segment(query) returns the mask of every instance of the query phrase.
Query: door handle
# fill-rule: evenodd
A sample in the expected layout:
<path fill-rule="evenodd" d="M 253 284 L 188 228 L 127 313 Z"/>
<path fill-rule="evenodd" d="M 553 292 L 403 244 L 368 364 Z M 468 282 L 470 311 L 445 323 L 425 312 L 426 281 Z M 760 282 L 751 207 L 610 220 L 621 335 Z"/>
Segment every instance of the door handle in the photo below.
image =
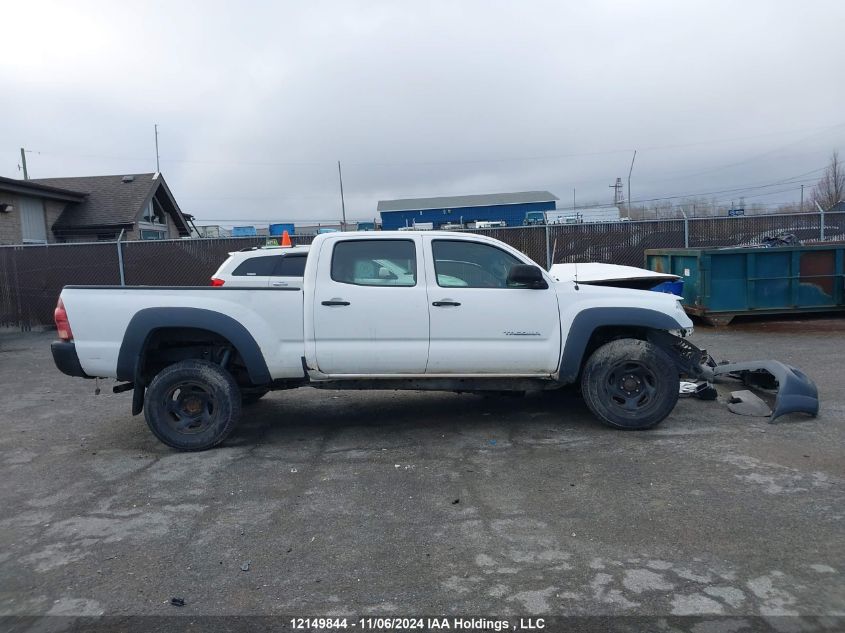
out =
<path fill-rule="evenodd" d="M 287 282 L 277 281 L 276 282 L 272 282 L 271 285 L 275 287 L 283 287 L 288 286 L 288 283 Z"/>
<path fill-rule="evenodd" d="M 449 300 L 442 300 L 438 301 L 433 301 L 432 305 L 437 307 L 452 306 L 456 307 L 461 305 L 461 303 L 455 301 Z"/>
<path fill-rule="evenodd" d="M 350 302 L 341 300 L 327 300 L 320 303 L 325 306 L 346 306 L 350 305 Z"/>

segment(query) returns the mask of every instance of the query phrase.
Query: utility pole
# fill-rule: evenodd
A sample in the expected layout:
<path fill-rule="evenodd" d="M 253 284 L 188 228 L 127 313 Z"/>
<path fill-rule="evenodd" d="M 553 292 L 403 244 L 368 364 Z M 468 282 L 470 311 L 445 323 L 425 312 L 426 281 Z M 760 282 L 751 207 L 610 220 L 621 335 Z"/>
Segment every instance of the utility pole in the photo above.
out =
<path fill-rule="evenodd" d="M 804 213 L 803 212 L 804 190 L 804 186 L 802 183 L 801 188 L 801 193 L 800 212 Z"/>
<path fill-rule="evenodd" d="M 576 206 L 576 188 L 573 188 L 573 210 L 575 210 Z"/>
<path fill-rule="evenodd" d="M 342 217 L 341 230 L 344 231 L 346 230 L 346 222 L 345 205 L 342 178 L 341 163 L 338 159 L 338 170 L 339 176 L 340 190 L 342 209 Z"/>
<path fill-rule="evenodd" d="M 631 214 L 631 175 L 633 168 L 637 152 L 635 149 L 634 151 L 628 177 L 627 186 L 628 184 L 628 204 L 627 202 L 628 210 L 628 216 L 630 220 Z"/>
<path fill-rule="evenodd" d="M 157 124 L 154 125 L 155 134 L 155 138 L 156 160 L 156 172 L 160 173 L 159 156 L 158 132 L 157 128 Z"/>
<path fill-rule="evenodd" d="M 28 180 L 28 174 L 25 153 L 25 149 L 22 147 L 20 150 L 22 166 L 23 176 L 24 180 Z"/>

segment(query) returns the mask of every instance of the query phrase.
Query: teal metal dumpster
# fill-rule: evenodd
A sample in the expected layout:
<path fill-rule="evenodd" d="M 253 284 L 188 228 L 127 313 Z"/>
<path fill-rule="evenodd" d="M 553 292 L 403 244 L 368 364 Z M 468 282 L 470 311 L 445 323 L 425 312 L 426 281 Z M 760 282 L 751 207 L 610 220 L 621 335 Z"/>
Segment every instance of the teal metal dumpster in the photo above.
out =
<path fill-rule="evenodd" d="M 683 304 L 688 313 L 702 317 L 711 324 L 728 324 L 736 315 L 794 313 L 845 310 L 845 271 L 842 266 L 845 255 L 845 243 L 832 243 L 807 246 L 775 247 L 650 249 L 645 251 L 645 267 L 651 270 L 679 275 L 684 279 Z"/>

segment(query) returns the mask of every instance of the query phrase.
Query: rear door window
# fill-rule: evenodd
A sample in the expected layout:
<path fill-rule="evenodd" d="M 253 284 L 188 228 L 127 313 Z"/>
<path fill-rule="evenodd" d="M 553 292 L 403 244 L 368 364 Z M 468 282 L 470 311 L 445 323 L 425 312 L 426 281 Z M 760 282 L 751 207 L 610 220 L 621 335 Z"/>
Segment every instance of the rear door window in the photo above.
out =
<path fill-rule="evenodd" d="M 231 276 L 268 276 L 272 275 L 277 263 L 278 256 L 261 256 L 247 259 L 237 266 Z"/>
<path fill-rule="evenodd" d="M 416 285 L 417 267 L 415 242 L 408 240 L 393 240 L 379 239 L 377 240 L 344 241 L 336 244 L 333 251 L 331 267 L 331 277 L 335 282 L 367 286 L 400 286 L 411 287 Z"/>
<path fill-rule="evenodd" d="M 278 261 L 272 274 L 273 276 L 290 277 L 303 277 L 307 259 L 307 255 L 304 254 L 300 255 L 285 255 L 276 257 Z"/>

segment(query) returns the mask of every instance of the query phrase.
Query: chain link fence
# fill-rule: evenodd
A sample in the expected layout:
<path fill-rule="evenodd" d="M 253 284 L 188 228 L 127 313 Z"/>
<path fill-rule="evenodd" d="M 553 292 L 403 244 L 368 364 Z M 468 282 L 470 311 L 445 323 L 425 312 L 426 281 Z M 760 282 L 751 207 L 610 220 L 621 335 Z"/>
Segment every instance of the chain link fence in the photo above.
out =
<path fill-rule="evenodd" d="M 0 325 L 27 329 L 35 325 L 50 325 L 58 294 L 65 285 L 198 285 L 207 285 L 212 275 L 230 252 L 265 244 L 266 237 L 249 237 L 127 242 L 0 246 Z M 507 243 L 523 252 L 544 268 L 555 263 L 588 261 L 643 266 L 645 249 L 658 248 L 751 246 L 782 233 L 791 233 L 805 243 L 845 240 L 845 213 L 826 213 L 735 217 L 678 219 L 480 229 L 466 232 L 487 235 Z M 313 235 L 291 235 L 294 245 L 310 244 Z"/>
<path fill-rule="evenodd" d="M 153 285 L 198 286 L 209 285 L 211 277 L 231 252 L 266 244 L 268 237 L 249 237 L 247 238 L 223 238 L 124 242 L 122 246 L 122 254 L 124 262 L 125 280 L 126 285 Z M 291 240 L 294 245 L 310 244 L 314 236 L 291 236 Z"/>

